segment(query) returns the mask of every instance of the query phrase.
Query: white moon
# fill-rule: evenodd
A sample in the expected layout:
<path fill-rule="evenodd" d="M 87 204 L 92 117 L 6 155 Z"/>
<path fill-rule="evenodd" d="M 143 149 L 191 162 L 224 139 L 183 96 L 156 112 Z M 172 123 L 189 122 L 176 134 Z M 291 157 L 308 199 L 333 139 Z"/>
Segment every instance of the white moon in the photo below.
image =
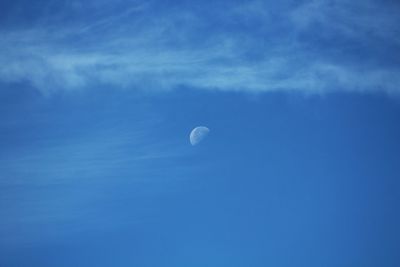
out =
<path fill-rule="evenodd" d="M 197 144 L 201 141 L 207 136 L 210 131 L 209 128 L 208 128 L 204 126 L 198 126 L 193 129 L 190 134 L 190 142 L 193 146 Z"/>

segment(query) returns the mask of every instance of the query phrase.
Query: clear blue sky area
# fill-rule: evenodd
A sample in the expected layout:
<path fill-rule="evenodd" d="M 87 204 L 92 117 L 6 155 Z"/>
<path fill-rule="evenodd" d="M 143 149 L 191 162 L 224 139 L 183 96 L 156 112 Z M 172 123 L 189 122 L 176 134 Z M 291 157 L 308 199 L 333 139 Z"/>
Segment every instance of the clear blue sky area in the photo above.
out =
<path fill-rule="evenodd" d="M 400 41 L 400 5 L 395 1 L 266 1 L 81 1 L 17 1 L 0 2 L 0 267 L 133 266 L 137 267 L 172 266 L 293 267 L 400 266 L 399 246 L 400 242 Z M 193 147 L 189 141 L 190 130 L 199 125 L 207 126 L 211 131 L 206 138 Z"/>

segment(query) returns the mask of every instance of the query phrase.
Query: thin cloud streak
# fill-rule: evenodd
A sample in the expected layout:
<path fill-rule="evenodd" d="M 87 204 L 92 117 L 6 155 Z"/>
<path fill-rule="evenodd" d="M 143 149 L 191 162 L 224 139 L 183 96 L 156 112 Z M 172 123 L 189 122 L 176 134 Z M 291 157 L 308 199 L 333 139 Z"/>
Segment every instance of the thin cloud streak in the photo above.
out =
<path fill-rule="evenodd" d="M 94 180 L 99 184 L 99 177 L 108 179 L 112 177 L 114 182 L 120 180 L 134 182 L 143 181 L 144 177 L 157 177 L 164 174 L 163 163 L 173 160 L 178 160 L 185 153 L 174 146 L 166 148 L 146 138 L 144 132 L 133 131 L 131 129 L 125 133 L 118 131 L 112 132 L 108 131 L 100 135 L 96 134 L 89 138 L 81 137 L 68 140 L 54 138 L 45 142 L 38 140 L 34 142 L 31 148 L 11 153 L 6 157 L 0 155 L 0 170 L 2 174 L 0 185 L 26 185 L 33 184 L 37 185 L 68 184 L 75 183 L 77 178 L 82 182 L 90 182 Z M 151 164 L 153 168 L 146 168 L 147 164 Z"/>

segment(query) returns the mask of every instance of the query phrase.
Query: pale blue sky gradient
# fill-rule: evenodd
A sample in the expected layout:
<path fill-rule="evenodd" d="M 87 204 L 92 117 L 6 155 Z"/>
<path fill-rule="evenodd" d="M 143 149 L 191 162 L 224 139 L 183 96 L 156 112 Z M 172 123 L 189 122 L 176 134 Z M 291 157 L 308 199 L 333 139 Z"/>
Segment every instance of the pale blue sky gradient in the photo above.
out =
<path fill-rule="evenodd" d="M 4 0 L 0 5 L 0 266 L 10 267 L 131 266 L 141 267 L 168 266 L 197 267 L 212 266 L 337 267 L 341 266 L 396 267 L 400 265 L 399 245 L 400 165 L 400 56 L 400 5 L 394 1 L 252 1 L 51 1 Z M 189 133 L 198 124 L 210 128 L 210 134 L 195 147 L 189 143 Z"/>

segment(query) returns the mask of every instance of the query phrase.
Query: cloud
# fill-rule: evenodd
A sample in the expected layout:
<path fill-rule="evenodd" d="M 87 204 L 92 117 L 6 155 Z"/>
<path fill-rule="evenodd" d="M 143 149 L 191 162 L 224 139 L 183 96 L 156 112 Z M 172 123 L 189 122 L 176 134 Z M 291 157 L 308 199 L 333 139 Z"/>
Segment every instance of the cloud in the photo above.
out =
<path fill-rule="evenodd" d="M 368 0 L 361 3 L 357 1 L 348 2 L 344 1 L 313 0 L 299 7 L 292 12 L 292 18 L 296 23 L 300 30 L 306 30 L 318 23 L 321 28 L 325 29 L 327 33 L 339 35 L 358 40 L 363 41 L 370 39 L 380 38 L 390 42 L 394 42 L 399 46 L 400 40 L 399 32 L 395 26 L 400 22 L 400 18 L 397 14 L 399 6 L 395 6 L 389 3 L 379 3 L 375 1 Z"/>
<path fill-rule="evenodd" d="M 180 4 L 165 6 L 160 2 L 151 2 L 145 5 L 119 0 L 113 7 L 101 2 L 97 6 L 90 2 L 84 5 L 76 3 L 57 11 L 59 19 L 48 11 L 31 25 L 26 20 L 26 27 L 4 27 L 0 33 L 0 80 L 7 83 L 26 82 L 45 93 L 61 90 L 87 89 L 100 85 L 137 90 L 169 90 L 184 86 L 200 89 L 255 92 L 278 91 L 299 91 L 318 94 L 334 90 L 349 91 L 399 93 L 400 86 L 400 61 L 392 54 L 398 51 L 400 44 L 398 6 L 388 3 L 383 4 L 376 1 L 336 1 L 318 0 L 295 5 L 286 0 L 279 4 L 262 1 L 251 1 L 245 4 L 217 1 L 211 4 L 190 5 Z"/>
<path fill-rule="evenodd" d="M 15 147 L 10 151 L 0 155 L 0 170 L 2 174 L 0 181 L 0 186 L 34 185 L 50 185 L 69 184 L 79 182 L 97 183 L 108 182 L 111 177 L 114 182 L 120 181 L 139 182 L 145 179 L 149 182 L 152 177 L 156 179 L 165 174 L 163 163 L 171 161 L 177 161 L 186 153 L 182 148 L 172 143 L 162 144 L 153 140 L 150 128 L 136 129 L 132 127 L 125 129 L 118 127 L 113 128 L 107 125 L 108 129 L 95 128 L 89 131 L 90 135 L 78 130 L 70 132 L 68 138 L 61 134 L 50 137 L 32 137 L 30 144 L 22 149 Z M 158 141 L 161 136 L 157 136 Z M 152 167 L 148 168 L 149 163 Z"/>
<path fill-rule="evenodd" d="M 136 106 L 134 113 L 126 115 L 126 119 L 113 117 L 119 114 L 114 110 L 110 121 L 91 101 L 84 101 L 90 108 L 91 118 L 82 119 L 84 110 L 73 111 L 74 105 L 68 105 L 58 110 L 57 115 L 42 118 L 36 108 L 36 114 L 28 119 L 18 120 L 18 116 L 12 116 L 13 129 L 31 129 L 26 135 L 22 133 L 16 134 L 18 141 L 11 141 L 11 147 L 7 146 L 3 139 L 3 148 L 0 154 L 0 218 L 0 247 L 48 242 L 57 242 L 61 239 L 77 235 L 81 236 L 87 233 L 117 231 L 124 227 L 129 227 L 146 217 L 147 209 L 153 207 L 147 202 L 175 189 L 176 182 L 184 180 L 192 166 L 182 165 L 182 159 L 188 156 L 187 143 L 183 145 L 172 138 L 163 138 L 165 133 L 157 130 L 164 125 L 156 118 Z"/>

